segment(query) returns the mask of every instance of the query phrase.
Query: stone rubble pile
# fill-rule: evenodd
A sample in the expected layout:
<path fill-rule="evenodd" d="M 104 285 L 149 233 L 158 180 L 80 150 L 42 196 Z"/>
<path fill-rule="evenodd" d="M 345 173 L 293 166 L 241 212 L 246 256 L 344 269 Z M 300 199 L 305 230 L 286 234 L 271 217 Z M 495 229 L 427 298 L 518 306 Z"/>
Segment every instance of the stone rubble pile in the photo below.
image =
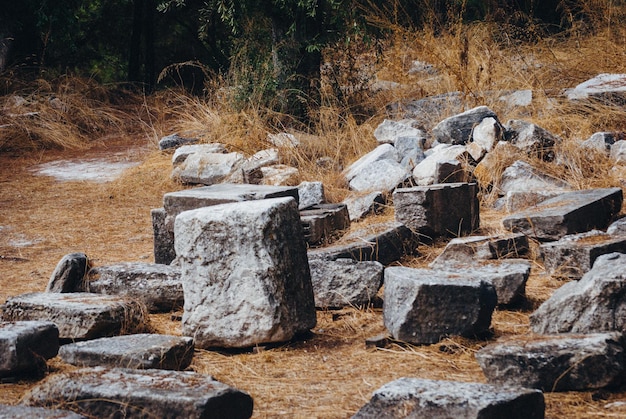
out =
<path fill-rule="evenodd" d="M 156 416 L 214 417 L 243 418 L 252 416 L 252 396 L 205 375 L 183 371 L 191 364 L 194 349 L 244 348 L 290 341 L 316 326 L 316 310 L 369 305 L 383 296 L 383 323 L 393 341 L 417 345 L 434 344 L 449 336 L 484 339 L 493 336 L 491 321 L 494 310 L 523 306 L 530 271 L 542 269 L 531 261 L 533 241 L 546 274 L 567 281 L 530 316 L 531 336 L 498 338 L 475 354 L 489 384 L 402 378 L 380 387 L 354 417 L 479 417 L 544 418 L 544 391 L 591 391 L 624 383 L 626 315 L 626 219 L 615 220 L 622 210 L 623 194 L 621 187 L 579 190 L 527 163 L 533 159 L 557 162 L 560 138 L 541 127 L 521 119 L 502 123 L 494 111 L 483 105 L 426 125 L 424 110 L 454 109 L 460 95 L 452 94 L 402 105 L 405 119 L 383 121 L 373 133 L 379 145 L 342 171 L 352 193 L 343 203 L 328 204 L 322 182 L 299 182 L 298 169 L 281 164 L 281 150 L 302 146 L 295 134 L 281 133 L 267 138 L 275 147 L 247 157 L 221 144 L 199 144 L 175 134 L 160 140 L 161 150 L 172 150 L 172 176 L 184 183 L 203 186 L 165 194 L 162 208 L 152 210 L 155 263 L 130 262 L 94 267 L 84 253 L 67 254 L 55 268 L 45 291 L 9 297 L 0 310 L 0 378 L 46 375 L 46 360 L 55 356 L 82 369 L 49 375 L 24 397 L 21 406 L 0 406 L 0 415 L 54 417 Z M 502 219 L 503 234 L 480 235 L 480 189 L 497 192 L 496 208 L 510 213 Z M 625 161 L 624 133 L 597 133 L 580 145 L 604 153 L 618 165 Z M 182 308 L 182 337 L 151 334 L 149 314 Z M 439 239 L 449 243 L 426 269 L 388 265 L 418 253 L 420 245 Z M 615 99 L 608 74 L 568 92 L 570 100 Z M 351 229 L 351 224 L 392 204 L 396 221 Z M 485 173 L 495 173 L 497 154 L 504 150 L 514 157 L 499 178 L 484 185 Z M 42 409 L 60 405 L 70 406 L 74 413 Z M 522 100 L 516 96 L 512 93 L 502 100 Z"/>

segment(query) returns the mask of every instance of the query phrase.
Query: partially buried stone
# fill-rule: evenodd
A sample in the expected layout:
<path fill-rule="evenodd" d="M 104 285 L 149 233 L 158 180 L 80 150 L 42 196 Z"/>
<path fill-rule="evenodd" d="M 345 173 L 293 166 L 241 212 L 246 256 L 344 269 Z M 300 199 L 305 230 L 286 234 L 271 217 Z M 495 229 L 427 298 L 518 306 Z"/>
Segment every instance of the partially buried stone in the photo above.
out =
<path fill-rule="evenodd" d="M 52 274 L 46 289 L 46 292 L 66 293 L 78 291 L 84 278 L 88 271 L 90 266 L 87 255 L 83 253 L 72 253 L 65 256 L 60 260 Z"/>

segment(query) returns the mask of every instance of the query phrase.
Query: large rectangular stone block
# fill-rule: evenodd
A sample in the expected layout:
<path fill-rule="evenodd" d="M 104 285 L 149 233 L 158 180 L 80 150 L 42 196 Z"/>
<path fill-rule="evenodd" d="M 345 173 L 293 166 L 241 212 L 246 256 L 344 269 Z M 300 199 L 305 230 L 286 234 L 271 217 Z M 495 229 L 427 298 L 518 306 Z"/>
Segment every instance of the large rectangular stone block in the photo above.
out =
<path fill-rule="evenodd" d="M 18 321 L 16 322 L 0 322 L 0 377 L 15 376 L 25 373 L 39 373 L 45 370 L 45 360 L 55 357 L 59 349 L 59 331 L 54 323 L 45 321 Z"/>

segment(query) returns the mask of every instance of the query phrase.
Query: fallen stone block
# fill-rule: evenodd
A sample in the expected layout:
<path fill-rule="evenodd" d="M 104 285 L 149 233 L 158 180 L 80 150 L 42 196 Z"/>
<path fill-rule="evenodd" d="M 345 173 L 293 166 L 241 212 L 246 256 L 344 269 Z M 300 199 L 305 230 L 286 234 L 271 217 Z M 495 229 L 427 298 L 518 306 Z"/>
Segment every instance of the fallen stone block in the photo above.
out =
<path fill-rule="evenodd" d="M 300 140 L 294 135 L 290 133 L 283 132 L 279 133 L 273 134 L 268 134 L 267 137 L 268 142 L 277 147 L 288 148 L 296 148 L 300 146 Z"/>
<path fill-rule="evenodd" d="M 561 193 L 568 192 L 572 190 L 571 186 L 567 182 L 549 175 L 535 168 L 529 164 L 523 161 L 517 160 L 513 164 L 506 168 L 502 174 L 499 188 L 501 193 L 505 194 L 509 192 L 532 192 L 537 191 L 544 192 Z"/>
<path fill-rule="evenodd" d="M 612 146 L 616 142 L 625 137 L 624 133 L 614 132 L 597 132 L 592 135 L 586 140 L 581 143 L 581 147 L 588 149 L 592 149 L 604 154 L 609 154 Z"/>
<path fill-rule="evenodd" d="M 626 236 L 626 217 L 617 220 L 610 225 L 607 229 L 607 234 L 609 234 L 613 236 Z"/>
<path fill-rule="evenodd" d="M 344 204 L 346 204 L 351 222 L 357 221 L 365 217 L 370 214 L 380 212 L 386 203 L 386 201 L 382 193 L 377 191 L 364 195 L 353 195 L 344 200 Z"/>
<path fill-rule="evenodd" d="M 479 202 L 477 196 L 477 185 L 473 183 L 452 183 L 418 187 L 397 189 L 393 194 L 393 200 L 395 208 L 395 219 L 412 230 L 428 237 L 445 236 L 457 236 L 469 234 L 479 228 Z"/>
<path fill-rule="evenodd" d="M 496 207 L 499 203 L 501 209 L 503 206 L 507 213 L 513 213 L 524 210 L 530 207 L 535 206 L 542 202 L 560 195 L 567 191 L 540 191 L 536 190 L 532 191 L 528 191 L 508 191 L 503 198 L 500 198 L 496 204 Z"/>
<path fill-rule="evenodd" d="M 550 392 L 559 391 L 586 391 L 621 384 L 624 380 L 623 376 L 626 369 L 623 339 L 619 333 L 604 333 L 602 334 L 541 336 L 531 337 L 526 336 L 502 340 L 483 348 L 476 353 L 476 358 L 490 384 L 501 386 L 519 386 L 539 389 Z"/>
<path fill-rule="evenodd" d="M 412 125 L 416 122 L 411 120 L 395 121 L 385 119 L 374 131 L 374 136 L 379 144 L 388 143 L 394 145 L 398 137 L 408 137 L 425 138 L 424 132 L 418 128 Z"/>
<path fill-rule="evenodd" d="M 59 352 L 59 356 L 64 362 L 81 367 L 101 366 L 127 368 L 148 369 L 183 370 L 189 366 L 192 360 L 194 350 L 193 339 L 189 337 L 170 336 L 155 334 L 134 334 L 130 335 L 104 338 L 69 344 L 62 346 Z"/>
<path fill-rule="evenodd" d="M 304 238 L 308 244 L 313 246 L 317 245 L 330 243 L 340 237 L 350 226 L 350 220 L 346 204 L 319 204 L 300 211 L 301 223 L 303 227 Z"/>
<path fill-rule="evenodd" d="M 12 406 L 0 404 L 0 419 L 31 419 L 35 418 L 40 419 L 88 419 L 85 417 L 69 410 L 53 409 L 49 409 L 36 407 L 32 407 L 20 405 Z"/>
<path fill-rule="evenodd" d="M 336 260 L 342 258 L 352 259 L 356 261 L 377 261 L 383 264 L 387 265 L 400 259 L 404 256 L 415 254 L 419 241 L 418 237 L 408 228 L 402 224 L 393 222 L 374 225 L 348 234 L 341 239 L 343 243 L 307 251 L 309 259 Z"/>
<path fill-rule="evenodd" d="M 611 146 L 610 155 L 610 159 L 619 164 L 626 164 L 626 140 L 620 140 Z"/>
<path fill-rule="evenodd" d="M 227 151 L 224 145 L 219 143 L 213 143 L 209 144 L 202 144 L 184 145 L 181 147 L 176 149 L 172 157 L 172 162 L 173 166 L 177 166 L 183 163 L 191 154 L 200 153 L 200 154 L 205 153 L 227 154 Z"/>
<path fill-rule="evenodd" d="M 297 185 L 300 181 L 300 173 L 297 168 L 278 163 L 277 165 L 265 166 L 259 169 L 261 176 L 259 183 L 262 185 L 274 186 Z"/>
<path fill-rule="evenodd" d="M 538 390 L 525 389 L 520 387 L 502 388 L 486 384 L 431 380 L 404 377 L 386 384 L 374 392 L 371 400 L 354 415 L 353 419 L 370 419 L 386 418 L 390 419 L 413 418 L 456 418 L 495 419 L 499 418 L 516 419 L 544 419 L 545 403 L 543 393 Z"/>
<path fill-rule="evenodd" d="M 615 252 L 626 253 L 626 236 L 622 237 L 616 237 L 597 230 L 593 230 L 589 232 L 564 236 L 560 240 L 543 244 L 540 247 L 540 252 L 543 259 L 546 272 L 554 277 L 578 280 L 587 272 L 591 269 L 596 259 L 601 255 Z"/>
<path fill-rule="evenodd" d="M 396 149 L 390 144 L 381 144 L 370 152 L 364 155 L 350 165 L 349 167 L 345 169 L 343 173 L 347 181 L 349 182 L 363 170 L 370 166 L 374 162 L 382 160 L 389 160 L 399 162 L 400 158 Z"/>
<path fill-rule="evenodd" d="M 62 258 L 57 265 L 51 276 L 45 292 L 56 292 L 61 293 L 74 292 L 79 289 L 86 274 L 90 267 L 88 257 L 83 253 L 71 253 Z"/>
<path fill-rule="evenodd" d="M 569 282 L 563 285 L 530 316 L 531 331 L 540 334 L 576 333 L 613 332 L 611 331 L 626 332 L 626 303 L 626 296 L 623 291 L 626 287 L 626 278 L 624 274 L 624 266 L 626 266 L 626 254 L 618 253 L 611 253 L 597 258 L 591 270 L 578 281 Z"/>
<path fill-rule="evenodd" d="M 17 321 L 13 322 L 0 322 L 0 377 L 14 377 L 26 374 L 42 374 L 46 368 L 46 360 L 55 357 L 59 349 L 59 332 L 57 327 L 53 322 L 39 321 Z"/>
<path fill-rule="evenodd" d="M 313 259 L 309 261 L 316 308 L 339 308 L 349 306 L 361 306 L 369 304 L 375 297 L 382 284 L 384 267 L 381 263 L 373 261 L 356 262 L 352 259 L 339 259 L 332 261 Z"/>
<path fill-rule="evenodd" d="M 396 138 L 394 146 L 396 149 L 400 158 L 400 164 L 408 170 L 412 171 L 418 163 L 424 160 L 425 156 L 423 148 L 426 139 L 425 135 L 421 137 L 417 136 L 403 136 Z"/>
<path fill-rule="evenodd" d="M 322 182 L 302 182 L 298 185 L 299 203 L 299 210 L 307 209 L 309 207 L 316 205 L 323 204 L 326 202 L 325 198 L 324 187 Z"/>
<path fill-rule="evenodd" d="M 212 185 L 221 182 L 244 164 L 246 158 L 241 154 L 236 152 L 223 154 L 221 153 L 200 153 L 196 152 L 191 154 L 180 164 L 174 167 L 172 171 L 172 178 L 186 184 L 195 184 Z"/>
<path fill-rule="evenodd" d="M 401 267 L 387 267 L 384 274 L 384 294 L 383 317 L 385 326 L 395 339 L 414 344 L 433 344 L 448 336 L 458 336 L 473 337 L 486 335 L 489 331 L 492 314 L 497 302 L 497 296 L 493 285 L 487 282 L 453 274 L 425 269 L 416 269 Z"/>
<path fill-rule="evenodd" d="M 387 113 L 397 118 L 411 118 L 416 120 L 418 124 L 428 130 L 432 128 L 435 122 L 441 120 L 447 115 L 462 112 L 463 108 L 463 101 L 461 92 L 450 92 L 439 95 L 431 96 L 416 100 L 397 102 L 391 104 L 387 106 Z"/>
<path fill-rule="evenodd" d="M 476 236 L 458 237 L 450 240 L 440 255 L 428 265 L 432 268 L 443 268 L 451 266 L 463 267 L 478 261 L 483 261 L 508 258 L 519 258 L 528 254 L 529 250 L 529 245 L 528 238 L 522 234 L 502 234 L 493 236 Z"/>
<path fill-rule="evenodd" d="M 359 192 L 379 191 L 390 192 L 407 180 L 411 177 L 410 171 L 399 163 L 393 160 L 377 160 L 358 172 L 349 182 L 349 186 L 351 190 Z"/>
<path fill-rule="evenodd" d="M 492 151 L 498 142 L 504 139 L 504 128 L 496 118 L 488 117 L 482 120 L 479 124 L 473 127 L 471 135 L 472 140 L 468 145 L 472 144 L 482 150 L 486 153 Z M 477 162 L 479 159 L 473 156 Z"/>
<path fill-rule="evenodd" d="M 591 100 L 599 101 L 605 104 L 623 106 L 626 102 L 626 74 L 616 74 L 602 73 L 595 77 L 586 81 L 567 91 L 567 98 L 572 101 Z"/>
<path fill-rule="evenodd" d="M 92 339 L 100 337 L 144 332 L 150 329 L 145 306 L 139 302 L 125 297 L 85 293 L 28 293 L 9 298 L 2 307 L 2 319 L 6 321 L 19 321 L 28 320 L 49 321 L 55 323 L 59 331 L 59 339 L 81 340 Z"/>
<path fill-rule="evenodd" d="M 502 222 L 504 227 L 511 231 L 520 232 L 530 237 L 545 241 L 550 240 L 557 240 L 566 235 L 585 232 L 594 229 L 603 229 L 607 227 L 615 215 L 619 213 L 622 205 L 623 197 L 621 188 L 605 188 L 603 189 L 594 189 L 565 193 L 542 202 L 534 207 L 510 215 L 504 218 Z"/>
<path fill-rule="evenodd" d="M 250 418 L 253 410 L 253 400 L 248 394 L 215 380 L 211 376 L 190 372 L 155 370 L 143 370 L 95 367 L 75 370 L 50 376 L 32 389 L 23 397 L 22 404 L 30 406 L 71 406 L 74 411 L 89 417 L 103 418 L 107 417 L 142 418 L 150 417 L 167 418 L 181 417 L 190 418 L 218 418 L 229 419 Z"/>
<path fill-rule="evenodd" d="M 432 130 L 432 135 L 439 143 L 454 144 L 465 144 L 470 141 L 473 128 L 480 123 L 486 118 L 494 118 L 497 122 L 497 116 L 492 110 L 485 106 L 480 106 L 457 115 L 445 119 L 438 123 Z"/>
<path fill-rule="evenodd" d="M 455 183 L 465 181 L 468 176 L 463 167 L 461 161 L 468 158 L 468 154 L 465 146 L 457 145 L 452 146 L 445 144 L 440 144 L 430 150 L 428 155 L 416 165 L 412 172 L 413 179 L 418 186 L 424 186 L 442 183 Z"/>
<path fill-rule="evenodd" d="M 168 265 L 132 262 L 103 266 L 93 267 L 87 275 L 82 291 L 101 294 L 125 296 L 143 303 L 150 312 L 170 311 L 183 306 L 184 298 L 182 284 L 180 277 L 180 269 Z"/>
<path fill-rule="evenodd" d="M 546 161 L 553 161 L 555 157 L 554 146 L 562 141 L 561 139 L 543 128 L 528 122 L 520 120 L 509 120 L 505 126 L 505 139 L 528 155 L 536 157 Z"/>
<path fill-rule="evenodd" d="M 297 334 L 311 329 L 316 323 L 314 299 L 304 239 L 296 201 L 291 198 L 271 199 L 220 205 L 181 213 L 175 221 L 175 247 L 180 263 L 184 294 L 183 335 L 194 337 L 196 346 L 201 348 L 220 347 L 249 347 L 257 344 L 287 341 Z"/>

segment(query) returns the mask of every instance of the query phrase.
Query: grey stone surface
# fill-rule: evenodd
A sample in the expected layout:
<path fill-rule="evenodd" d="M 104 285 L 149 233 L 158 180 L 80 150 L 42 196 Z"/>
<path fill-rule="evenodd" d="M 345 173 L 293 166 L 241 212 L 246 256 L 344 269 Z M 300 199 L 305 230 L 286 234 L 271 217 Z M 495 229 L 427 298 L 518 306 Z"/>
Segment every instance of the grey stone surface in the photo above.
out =
<path fill-rule="evenodd" d="M 290 186 L 297 185 L 300 181 L 300 174 L 298 169 L 294 167 L 282 164 L 278 164 L 276 165 L 264 166 L 259 169 L 261 174 L 260 185 L 281 186 L 289 185 Z"/>
<path fill-rule="evenodd" d="M 323 183 L 318 181 L 314 182 L 306 182 L 302 182 L 298 185 L 299 203 L 299 210 L 305 209 L 314 205 L 323 204 L 326 202 Z"/>
<path fill-rule="evenodd" d="M 249 347 L 256 344 L 287 341 L 298 333 L 307 331 L 316 325 L 316 313 L 305 244 L 296 201 L 291 198 L 270 199 L 221 205 L 184 212 L 175 219 L 175 245 L 181 268 L 184 294 L 183 335 L 193 336 L 197 347 Z"/>
<path fill-rule="evenodd" d="M 438 122 L 448 115 L 462 112 L 463 105 L 462 94 L 459 92 L 450 92 L 439 95 L 431 96 L 417 100 L 412 100 L 393 103 L 387 106 L 387 113 L 396 118 L 411 118 L 416 120 L 420 125 L 429 130 Z"/>
<path fill-rule="evenodd" d="M 300 146 L 300 141 L 294 134 L 282 132 L 283 133 L 268 134 L 267 138 L 270 143 L 277 147 L 288 148 L 296 148 Z"/>
<path fill-rule="evenodd" d="M 416 165 L 412 172 L 413 179 L 417 185 L 422 186 L 443 183 L 449 183 L 462 182 L 466 180 L 467 174 L 462 167 L 461 160 L 466 159 L 468 155 L 465 146 L 457 145 L 440 144 L 429 150 L 428 156 Z"/>
<path fill-rule="evenodd" d="M 404 137 L 425 138 L 425 133 L 417 127 L 414 127 L 414 121 L 407 120 L 401 121 L 394 121 L 385 119 L 374 131 L 374 136 L 379 144 L 388 143 L 394 145 L 398 137 Z"/>
<path fill-rule="evenodd" d="M 491 236 L 476 236 L 460 237 L 451 239 L 437 258 L 430 263 L 430 268 L 443 268 L 447 266 L 461 266 L 474 265 L 476 261 L 481 261 L 508 258 L 519 258 L 525 256 L 529 250 L 529 245 L 528 238 L 522 234 L 502 234 Z"/>
<path fill-rule="evenodd" d="M 530 156 L 535 156 L 546 161 L 552 161 L 555 157 L 554 146 L 562 141 L 561 139 L 543 128 L 528 122 L 520 120 L 509 120 L 505 126 L 505 138 L 514 145 L 525 152 Z"/>
<path fill-rule="evenodd" d="M 0 321 L 0 377 L 13 377 L 25 374 L 38 374 L 44 371 L 46 367 L 45 360 L 55 357 L 59 349 L 59 331 L 54 323 L 46 321 L 26 321 L 6 322 Z"/>
<path fill-rule="evenodd" d="M 42 419 L 86 419 L 86 417 L 68 410 L 54 409 L 48 409 L 44 408 L 19 405 L 12 406 L 0 404 L 0 419 L 35 419 L 33 418 Z"/>
<path fill-rule="evenodd" d="M 59 352 L 59 356 L 64 362 L 81 367 L 98 366 L 145 369 L 183 370 L 189 366 L 192 360 L 194 350 L 193 339 L 189 337 L 170 336 L 157 334 L 135 334 L 129 335 L 103 338 L 69 344 L 62 346 Z"/>
<path fill-rule="evenodd" d="M 423 146 L 425 141 L 425 137 L 407 137 L 405 136 L 396 138 L 395 142 L 395 146 L 400 158 L 400 164 L 408 170 L 412 171 L 418 163 L 424 160 L 425 156 L 423 149 Z"/>
<path fill-rule="evenodd" d="M 304 237 L 308 244 L 312 246 L 331 243 L 343 235 L 345 230 L 349 229 L 350 225 L 349 213 L 345 204 L 319 204 L 300 211 L 300 218 L 303 229 Z"/>
<path fill-rule="evenodd" d="M 411 172 L 401 164 L 392 160 L 377 160 L 361 170 L 350 180 L 349 184 L 350 190 L 361 192 L 379 191 L 386 192 L 390 192 L 411 177 Z"/>
<path fill-rule="evenodd" d="M 532 190 L 528 191 L 524 190 L 507 191 L 505 196 L 497 201 L 501 202 L 507 212 L 512 213 L 527 209 L 549 199 L 554 198 L 566 192 L 567 191 L 560 191 L 554 190 L 550 191 Z"/>
<path fill-rule="evenodd" d="M 337 308 L 349 306 L 360 306 L 369 304 L 375 296 L 382 284 L 384 267 L 381 263 L 373 261 L 358 262 L 351 259 L 339 259 L 332 261 L 317 259 L 311 259 L 309 263 L 316 307 L 321 308 Z"/>
<path fill-rule="evenodd" d="M 544 391 L 586 391 L 621 384 L 624 380 L 625 365 L 624 342 L 620 333 L 604 333 L 600 334 L 573 335 L 568 334 L 549 336 L 518 337 L 502 340 L 483 348 L 476 353 L 476 357 L 489 383 L 498 386 L 518 386 L 540 389 Z"/>
<path fill-rule="evenodd" d="M 615 143 L 615 141 L 620 139 L 620 133 L 610 132 L 597 132 L 593 134 L 589 138 L 581 143 L 581 146 L 584 148 L 592 149 L 602 153 L 610 153 L 611 145 Z"/>
<path fill-rule="evenodd" d="M 497 302 L 496 292 L 492 284 L 478 279 L 469 278 L 465 276 L 425 269 L 417 269 L 402 267 L 387 267 L 384 273 L 384 294 L 383 317 L 385 326 L 395 339 L 415 344 L 429 344 L 436 343 L 448 336 L 459 336 L 474 337 L 487 334 L 490 327 L 492 314 Z"/>
<path fill-rule="evenodd" d="M 268 166 L 276 165 L 280 163 L 279 153 L 277 149 L 272 148 L 270 149 L 260 150 L 246 160 L 239 169 L 235 170 L 223 183 L 250 184 L 260 184 L 263 177 L 262 168 Z"/>
<path fill-rule="evenodd" d="M 89 261 L 87 255 L 83 253 L 72 253 L 64 256 L 58 263 L 50 278 L 46 288 L 46 292 L 55 292 L 62 293 L 73 292 L 80 288 L 82 282 L 89 269 Z"/>
<path fill-rule="evenodd" d="M 494 118 L 497 122 L 497 116 L 492 110 L 485 106 L 480 106 L 445 119 L 438 123 L 432 130 L 432 135 L 439 143 L 452 144 L 465 144 L 472 140 L 472 129 L 482 122 L 486 118 Z"/>
<path fill-rule="evenodd" d="M 486 117 L 479 124 L 473 127 L 471 136 L 472 140 L 471 142 L 478 146 L 483 150 L 487 152 L 492 151 L 496 144 L 504 138 L 504 128 L 496 118 L 492 117 Z"/>
<path fill-rule="evenodd" d="M 240 169 L 245 161 L 245 157 L 241 154 L 236 152 L 223 154 L 221 153 L 200 153 L 196 152 L 191 154 L 181 163 L 173 168 L 172 173 L 172 178 L 183 183 L 190 184 L 195 184 L 212 185 L 220 182 L 224 180 L 236 170 Z"/>
<path fill-rule="evenodd" d="M 622 217 L 614 222 L 608 227 L 606 233 L 615 236 L 626 236 L 626 217 Z"/>
<path fill-rule="evenodd" d="M 182 307 L 184 300 L 179 268 L 167 265 L 136 262 L 129 262 L 111 265 L 94 267 L 89 271 L 82 291 L 101 294 L 126 296 L 143 303 L 150 312 L 169 311 Z"/>
<path fill-rule="evenodd" d="M 381 211 L 386 203 L 386 201 L 381 191 L 374 191 L 365 195 L 354 193 L 343 201 L 346 205 L 348 210 L 350 221 L 357 221 L 362 219 L 368 215 L 377 213 Z"/>
<path fill-rule="evenodd" d="M 589 232 L 571 235 L 566 235 L 557 241 L 545 243 L 540 246 L 540 252 L 543 259 L 546 272 L 554 277 L 578 280 L 587 272 L 591 269 L 596 259 L 601 255 L 615 252 L 626 253 L 626 236 L 622 237 L 616 237 L 597 230 L 593 230 Z"/>
<path fill-rule="evenodd" d="M 191 144 L 197 142 L 198 140 L 193 138 L 189 138 L 181 137 L 179 134 L 175 133 L 170 135 L 162 137 L 159 142 L 159 149 L 163 150 L 175 148 L 182 146 L 186 144 Z"/>
<path fill-rule="evenodd" d="M 501 195 L 510 192 L 526 192 L 539 191 L 543 193 L 548 192 L 554 192 L 561 193 L 571 191 L 571 187 L 568 183 L 561 179 L 556 178 L 538 170 L 526 162 L 518 160 L 506 168 L 502 174 L 499 188 Z"/>
<path fill-rule="evenodd" d="M 309 260 L 313 259 L 334 260 L 342 258 L 348 258 L 357 261 L 377 261 L 383 264 L 387 265 L 400 259 L 406 255 L 415 254 L 419 242 L 418 238 L 411 230 L 401 223 L 391 222 L 392 223 L 375 224 L 348 234 L 341 239 L 342 243 L 308 251 Z"/>
<path fill-rule="evenodd" d="M 477 185 L 473 183 L 452 183 L 397 189 L 393 194 L 393 200 L 395 208 L 395 219 L 414 231 L 429 237 L 466 235 L 479 228 L 479 202 L 477 196 Z"/>
<path fill-rule="evenodd" d="M 125 297 L 85 293 L 40 293 L 36 292 L 10 297 L 2 307 L 2 319 L 6 321 L 36 320 L 54 322 L 59 330 L 59 338 L 77 340 L 92 339 L 100 337 L 144 332 L 150 328 L 145 307 L 139 302 Z"/>
<path fill-rule="evenodd" d="M 409 418 L 450 419 L 454 418 L 479 419 L 543 419 L 545 412 L 545 403 L 543 393 L 538 390 L 524 389 L 520 387 L 496 387 L 488 384 L 430 380 L 404 377 L 386 384 L 374 392 L 372 399 L 354 415 L 352 419 L 376 419 L 381 418 L 394 419 Z"/>
<path fill-rule="evenodd" d="M 569 100 L 577 101 L 584 100 L 595 100 L 607 104 L 614 104 L 622 106 L 626 103 L 626 74 L 615 74 L 603 73 L 578 85 L 574 89 L 569 89 L 566 93 Z"/>
<path fill-rule="evenodd" d="M 153 230 L 153 242 L 154 262 L 160 264 L 170 264 L 176 257 L 175 251 L 173 246 L 174 240 L 174 235 L 172 226 L 167 226 L 167 214 L 164 208 L 151 209 L 151 215 Z"/>
<path fill-rule="evenodd" d="M 576 333 L 610 332 L 615 331 L 626 332 L 626 296 L 623 292 L 626 288 L 626 273 L 623 268 L 626 264 L 626 254 L 618 253 L 611 253 L 597 258 L 592 269 L 588 272 L 578 281 L 568 282 L 555 291 L 530 317 L 530 323 L 532 331 L 539 334 Z"/>
<path fill-rule="evenodd" d="M 373 150 L 358 159 L 345 169 L 343 173 L 347 181 L 349 182 L 363 170 L 375 162 L 381 160 L 389 160 L 399 162 L 400 158 L 396 149 L 390 144 L 381 144 Z"/>
<path fill-rule="evenodd" d="M 226 154 L 227 151 L 224 145 L 219 143 L 212 143 L 210 144 L 202 144 L 184 145 L 179 148 L 177 148 L 172 157 L 172 162 L 173 166 L 177 166 L 181 164 L 192 154 L 197 154 L 195 153 L 204 154 L 209 153 Z"/>
<path fill-rule="evenodd" d="M 566 235 L 584 232 L 594 229 L 604 229 L 609 225 L 615 215 L 619 213 L 622 205 L 623 197 L 621 188 L 605 188 L 603 189 L 594 189 L 565 193 L 542 202 L 531 208 L 514 213 L 504 218 L 502 222 L 504 227 L 510 231 L 519 232 L 540 240 L 557 240 Z"/>
<path fill-rule="evenodd" d="M 250 418 L 253 410 L 253 400 L 248 394 L 220 382 L 207 375 L 190 372 L 155 370 L 143 370 L 95 367 L 75 370 L 50 376 L 28 392 L 21 403 L 32 406 L 71 405 L 73 410 L 88 417 L 109 418 L 144 418 L 148 417 L 169 418 L 181 417 L 188 418 L 212 418 L 229 419 Z"/>
<path fill-rule="evenodd" d="M 533 94 L 532 90 L 528 89 L 519 90 L 508 93 L 506 93 L 498 98 L 499 101 L 503 102 L 508 110 L 513 110 L 522 107 L 527 107 L 532 104 Z"/>
<path fill-rule="evenodd" d="M 617 163 L 624 164 L 626 163 L 626 140 L 621 140 L 614 143 L 611 147 L 610 154 L 610 158 Z"/>

